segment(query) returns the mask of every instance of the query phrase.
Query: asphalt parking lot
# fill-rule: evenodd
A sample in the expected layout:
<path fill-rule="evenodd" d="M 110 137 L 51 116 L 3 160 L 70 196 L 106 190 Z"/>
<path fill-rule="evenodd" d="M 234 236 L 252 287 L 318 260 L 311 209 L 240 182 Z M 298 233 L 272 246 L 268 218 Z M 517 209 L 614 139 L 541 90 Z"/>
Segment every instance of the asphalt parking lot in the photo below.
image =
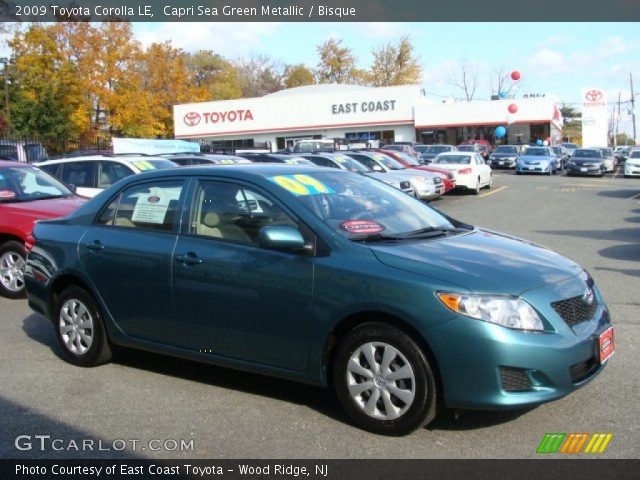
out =
<path fill-rule="evenodd" d="M 640 296 L 640 180 L 608 175 L 603 179 L 559 176 L 517 176 L 509 171 L 497 171 L 493 188 L 477 196 L 454 193 L 434 202 L 434 206 L 461 220 L 531 239 L 577 261 L 589 270 L 606 298 L 616 329 L 617 352 L 599 377 L 567 398 L 523 412 L 467 412 L 457 419 L 447 411 L 428 428 L 400 438 L 377 436 L 351 426 L 330 392 L 308 386 L 139 352 L 123 351 L 113 363 L 92 369 L 77 368 L 62 361 L 52 327 L 41 317 L 31 313 L 25 301 L 0 300 L 0 458 L 49 457 L 222 458 L 536 458 L 536 449 L 546 432 L 613 432 L 613 438 L 602 458 L 635 458 L 640 444 L 640 411 L 637 400 L 640 396 Z M 114 439 L 139 440 L 139 450 L 78 452 L 74 450 L 41 452 L 34 441 L 34 449 L 19 452 L 13 444 L 17 435 L 43 435 L 54 438 L 102 440 L 106 446 L 115 446 Z M 193 440 L 193 451 L 167 450 L 153 451 L 144 446 L 154 439 Z"/>

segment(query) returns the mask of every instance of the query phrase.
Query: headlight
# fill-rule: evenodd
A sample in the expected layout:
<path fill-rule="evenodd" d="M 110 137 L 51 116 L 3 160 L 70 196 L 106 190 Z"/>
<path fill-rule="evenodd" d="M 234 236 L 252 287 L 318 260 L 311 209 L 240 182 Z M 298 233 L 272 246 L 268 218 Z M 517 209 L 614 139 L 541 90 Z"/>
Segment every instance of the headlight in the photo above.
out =
<path fill-rule="evenodd" d="M 442 303 L 454 312 L 473 318 L 513 329 L 537 331 L 544 330 L 543 323 L 533 308 L 525 301 L 518 297 L 462 294 L 447 292 L 438 292 L 437 295 Z"/>

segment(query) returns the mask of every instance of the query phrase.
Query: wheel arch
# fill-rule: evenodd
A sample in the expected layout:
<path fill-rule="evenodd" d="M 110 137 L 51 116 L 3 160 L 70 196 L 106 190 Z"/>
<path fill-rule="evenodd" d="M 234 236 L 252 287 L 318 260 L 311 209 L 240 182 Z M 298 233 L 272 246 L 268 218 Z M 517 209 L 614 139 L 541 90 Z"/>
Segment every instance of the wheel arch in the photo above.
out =
<path fill-rule="evenodd" d="M 54 280 L 49 290 L 49 294 L 48 305 L 52 322 L 54 319 L 56 306 L 61 295 L 65 290 L 71 286 L 76 286 L 82 288 L 95 299 L 98 304 L 97 297 L 90 286 L 77 275 L 73 273 L 69 272 L 61 275 Z"/>
<path fill-rule="evenodd" d="M 397 316 L 386 312 L 370 310 L 353 313 L 345 317 L 338 322 L 329 333 L 325 341 L 322 356 L 322 365 L 326 372 L 328 385 L 332 385 L 332 380 L 333 370 L 332 366 L 336 351 L 338 346 L 347 333 L 360 325 L 374 321 L 380 322 L 394 327 L 403 332 L 416 342 L 433 368 L 438 394 L 437 403 L 443 406 L 443 384 L 439 365 L 435 356 L 427 340 L 412 324 Z"/>

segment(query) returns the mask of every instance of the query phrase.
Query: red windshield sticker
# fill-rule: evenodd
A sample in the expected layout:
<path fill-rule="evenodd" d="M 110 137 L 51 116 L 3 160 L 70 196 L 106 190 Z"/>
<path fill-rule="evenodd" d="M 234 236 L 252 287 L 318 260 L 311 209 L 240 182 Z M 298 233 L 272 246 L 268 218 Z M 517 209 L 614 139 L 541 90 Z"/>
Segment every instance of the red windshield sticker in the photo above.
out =
<path fill-rule="evenodd" d="M 372 233 L 377 233 L 382 231 L 386 228 L 384 226 L 377 222 L 369 220 L 349 220 L 351 221 L 346 221 L 339 225 L 341 228 L 349 233 L 367 234 Z"/>
<path fill-rule="evenodd" d="M 16 193 L 14 191 L 10 190 L 0 190 L 0 199 L 11 199 L 16 197 Z"/>
<path fill-rule="evenodd" d="M 148 197 L 147 201 L 152 204 L 157 203 L 160 201 L 160 197 L 155 195 L 153 196 Z"/>

